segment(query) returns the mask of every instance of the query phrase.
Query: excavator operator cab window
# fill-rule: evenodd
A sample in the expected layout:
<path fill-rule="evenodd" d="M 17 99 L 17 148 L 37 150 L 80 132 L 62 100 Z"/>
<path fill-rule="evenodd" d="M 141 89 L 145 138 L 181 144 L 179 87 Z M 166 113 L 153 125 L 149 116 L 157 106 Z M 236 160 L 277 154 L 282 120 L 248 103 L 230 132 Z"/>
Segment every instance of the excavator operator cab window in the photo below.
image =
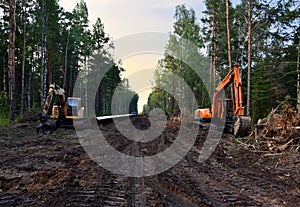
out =
<path fill-rule="evenodd" d="M 68 105 L 72 107 L 75 107 L 76 106 L 77 108 L 78 104 L 78 100 L 76 99 L 69 99 L 68 101 Z"/>
<path fill-rule="evenodd" d="M 68 101 L 67 116 L 78 116 L 78 111 L 79 111 L 81 107 L 80 104 L 80 98 L 70 98 L 69 96 Z"/>
<path fill-rule="evenodd" d="M 226 109 L 226 121 L 233 121 L 233 103 L 232 99 L 224 99 L 224 105 Z"/>
<path fill-rule="evenodd" d="M 80 100 L 76 99 L 69 98 L 68 101 L 67 115 L 70 116 L 77 116 L 77 112 L 80 106 L 79 105 L 79 101 Z"/>

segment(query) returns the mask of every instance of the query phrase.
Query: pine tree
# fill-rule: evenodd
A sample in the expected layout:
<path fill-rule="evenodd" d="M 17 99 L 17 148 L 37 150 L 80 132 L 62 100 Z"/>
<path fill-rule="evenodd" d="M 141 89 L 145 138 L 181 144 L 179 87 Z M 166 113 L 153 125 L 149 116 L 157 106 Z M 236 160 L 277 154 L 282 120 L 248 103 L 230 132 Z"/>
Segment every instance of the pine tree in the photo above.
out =
<path fill-rule="evenodd" d="M 178 109 L 178 100 L 175 100 L 175 95 L 182 100 L 186 100 L 184 104 L 189 108 L 193 104 L 195 104 L 192 99 L 185 97 L 187 95 L 186 88 L 182 83 L 178 82 L 176 76 L 180 76 L 193 92 L 198 102 L 203 105 L 209 103 L 209 98 L 201 99 L 204 97 L 208 97 L 205 84 L 204 82 L 207 80 L 208 67 L 207 60 L 200 52 L 200 48 L 204 47 L 202 39 L 200 35 L 200 27 L 193 9 L 189 9 L 184 5 L 179 5 L 175 7 L 174 24 L 174 32 L 170 34 L 164 57 L 159 63 L 155 75 L 155 82 L 157 86 L 154 88 L 148 100 L 149 110 L 158 106 L 171 115 L 175 113 Z M 170 88 L 169 92 L 164 91 L 162 88 Z"/>
<path fill-rule="evenodd" d="M 9 3 L 9 11 L 10 13 L 9 18 L 10 16 L 9 25 L 9 41 L 8 54 L 9 52 L 8 60 L 9 80 L 9 87 L 10 107 L 10 121 L 14 123 L 16 116 L 16 93 L 15 72 L 15 40 L 16 24 L 15 15 L 16 17 L 15 11 L 16 13 L 16 1 L 14 0 L 10 0 Z"/>

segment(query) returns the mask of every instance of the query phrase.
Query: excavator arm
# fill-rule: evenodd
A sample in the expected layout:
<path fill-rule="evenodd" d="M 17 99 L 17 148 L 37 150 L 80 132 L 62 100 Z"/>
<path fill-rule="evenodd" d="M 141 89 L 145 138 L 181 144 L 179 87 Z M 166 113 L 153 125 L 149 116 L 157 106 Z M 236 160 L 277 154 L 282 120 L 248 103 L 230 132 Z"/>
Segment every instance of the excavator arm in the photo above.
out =
<path fill-rule="evenodd" d="M 49 112 L 49 110 L 53 109 L 53 105 L 51 108 L 52 101 L 54 97 L 54 96 L 58 96 L 61 106 L 64 107 L 66 103 L 65 100 L 65 93 L 64 89 L 63 89 L 58 86 L 54 84 L 49 85 L 49 89 L 48 94 L 44 103 L 40 119 L 41 124 L 37 126 L 36 130 L 38 134 L 41 132 L 44 134 L 48 134 L 52 133 L 52 131 L 56 126 L 57 125 L 56 120 L 52 119 L 51 118 L 53 111 Z"/>
<path fill-rule="evenodd" d="M 219 102 L 221 91 L 225 89 L 233 83 L 234 85 L 234 115 L 239 115 L 243 116 L 244 115 L 244 111 L 242 93 L 242 83 L 240 73 L 240 69 L 239 65 L 236 64 L 234 67 L 218 85 L 215 90 L 213 98 L 212 111 L 212 116 L 214 117 L 223 118 L 224 114 L 220 112 L 223 111 Z"/>
<path fill-rule="evenodd" d="M 64 89 L 63 89 L 58 86 L 54 84 L 51 84 L 49 87 L 48 96 L 46 98 L 43 108 L 43 114 L 46 115 L 48 114 L 50 107 L 51 109 L 50 105 L 54 96 L 56 95 L 58 96 L 60 100 L 60 104 L 61 104 L 63 108 L 65 104 L 65 93 Z"/>

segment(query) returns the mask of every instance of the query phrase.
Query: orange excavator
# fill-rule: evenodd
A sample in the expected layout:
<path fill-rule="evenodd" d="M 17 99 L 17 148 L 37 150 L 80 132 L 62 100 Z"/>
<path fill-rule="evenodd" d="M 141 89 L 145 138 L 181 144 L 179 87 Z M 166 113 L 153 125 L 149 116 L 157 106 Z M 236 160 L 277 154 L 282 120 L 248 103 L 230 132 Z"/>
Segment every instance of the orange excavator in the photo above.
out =
<path fill-rule="evenodd" d="M 218 85 L 215 90 L 212 100 L 212 104 L 211 108 L 199 109 L 195 110 L 195 120 L 202 122 L 210 122 L 212 118 L 224 119 L 226 118 L 225 126 L 230 129 L 233 133 L 235 137 L 243 137 L 247 135 L 251 127 L 251 117 L 245 115 L 243 103 L 242 92 L 242 84 L 239 65 L 235 64 L 234 67 Z M 234 88 L 233 92 L 234 94 L 232 99 L 224 98 L 226 99 L 220 99 L 221 91 L 225 89 L 232 84 L 233 83 Z"/>

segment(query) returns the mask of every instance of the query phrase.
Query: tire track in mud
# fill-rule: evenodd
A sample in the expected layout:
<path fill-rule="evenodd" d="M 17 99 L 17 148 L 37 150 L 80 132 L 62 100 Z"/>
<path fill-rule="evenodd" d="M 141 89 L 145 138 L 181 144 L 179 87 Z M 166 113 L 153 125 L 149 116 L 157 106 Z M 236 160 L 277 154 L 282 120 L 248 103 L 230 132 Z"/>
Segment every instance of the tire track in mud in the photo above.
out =
<path fill-rule="evenodd" d="M 254 164 L 248 165 L 240 162 L 247 161 L 252 157 L 238 157 L 245 154 L 236 153 L 236 159 L 219 147 L 211 157 L 204 162 L 198 162 L 198 148 L 206 134 L 201 132 L 192 150 L 175 166 L 159 175 L 137 178 L 132 178 L 111 173 L 98 165 L 85 153 L 76 136 L 70 135 L 63 137 L 55 137 L 38 138 L 25 144 L 20 144 L 17 149 L 13 148 L 2 150 L 5 157 L 0 160 L 1 171 L 0 176 L 0 206 L 104 206 L 108 207 L 119 206 L 125 207 L 156 206 L 192 207 L 221 206 L 297 206 L 300 202 L 299 194 L 291 189 L 296 188 L 299 182 L 293 184 L 291 180 L 281 180 L 279 172 L 266 171 L 267 167 L 261 170 L 253 168 Z M 108 126 L 104 129 L 115 148 L 129 155 L 143 156 L 145 148 L 137 143 L 127 142 L 119 138 L 120 134 L 113 126 Z M 176 130 L 169 129 L 162 140 L 157 140 L 157 148 L 169 145 L 176 136 Z M 149 151 L 156 150 L 155 146 L 150 146 Z"/>
<path fill-rule="evenodd" d="M 300 197 L 295 195 L 295 190 L 293 193 L 289 192 L 290 186 L 276 180 L 271 177 L 267 177 L 265 173 L 259 173 L 259 170 L 255 169 L 249 169 L 248 167 L 238 168 L 234 168 L 234 166 L 230 166 L 230 161 L 223 163 L 212 157 L 204 163 L 199 163 L 195 156 L 188 155 L 185 162 L 180 162 L 178 166 L 174 167 L 171 172 L 179 177 L 185 182 L 190 184 L 198 193 L 203 195 L 209 202 L 207 203 L 216 206 L 263 206 L 267 205 L 274 206 L 297 206 L 300 202 Z M 170 175 L 167 177 L 175 177 Z"/>
<path fill-rule="evenodd" d="M 273 205 L 286 206 L 292 206 L 296 203 L 300 203 L 300 199 L 295 197 L 287 192 L 287 189 L 282 182 L 279 186 L 276 181 L 272 180 L 272 175 L 271 177 L 267 177 L 264 175 L 250 169 L 245 168 L 241 169 L 234 169 L 227 166 L 212 159 L 206 166 L 206 173 L 213 176 L 214 180 L 221 183 L 225 186 L 232 188 L 237 195 L 235 196 L 238 201 L 240 197 L 247 198 L 245 199 L 249 201 L 253 201 L 253 204 L 258 205 L 262 205 L 267 203 Z M 224 197 L 225 204 L 229 198 L 229 200 L 236 198 L 232 198 L 228 195 Z M 276 194 L 270 193 L 270 191 L 276 191 Z"/>
<path fill-rule="evenodd" d="M 168 172 L 167 175 L 159 175 L 147 180 L 148 181 L 148 185 L 152 186 L 155 190 L 159 192 L 162 197 L 161 202 L 168 206 L 185 207 L 201 207 L 208 206 L 205 201 L 204 197 L 200 194 L 195 195 L 197 194 L 196 193 L 189 185 L 189 183 L 183 183 L 177 182 L 179 181 L 173 178 L 177 176 L 176 175 Z M 178 180 L 182 182 L 182 179 L 181 178 Z M 174 177 L 170 179 L 169 175 L 170 176 Z"/>
<path fill-rule="evenodd" d="M 78 175 L 82 176 L 73 184 L 68 186 L 64 192 L 63 199 L 64 197 L 64 206 L 112 206 L 130 206 L 130 199 L 128 195 L 129 185 L 127 185 L 128 181 L 128 178 L 120 176 L 116 176 L 102 170 L 94 170 L 90 173 L 78 173 L 79 171 L 75 171 Z"/>
<path fill-rule="evenodd" d="M 13 206 L 20 206 L 25 203 L 23 201 L 24 199 L 24 197 L 17 194 L 7 193 L 1 193 L 0 198 L 0 206 L 1 206 L 5 207 L 4 206 L 8 207 Z"/>
<path fill-rule="evenodd" d="M 90 158 L 83 150 L 80 145 L 80 149 L 81 153 L 76 150 L 72 156 L 72 153 L 69 155 L 76 158 L 75 162 L 79 163 L 73 167 L 73 171 L 77 181 L 74 187 L 69 187 L 65 196 L 66 200 L 66 206 L 94 206 L 113 207 L 122 206 L 127 207 L 131 206 L 131 201 L 132 199 L 130 193 L 131 189 L 130 182 L 130 178 L 121 175 L 117 175 L 110 172 L 106 170 L 101 167 Z M 108 131 L 110 133 L 112 132 Z"/>
<path fill-rule="evenodd" d="M 296 206 L 300 203 L 300 198 L 296 191 L 291 192 L 288 190 L 294 187 L 281 182 L 280 182 L 272 177 L 267 177 L 265 173 L 259 173 L 259 170 L 246 167 L 240 168 L 235 168 L 235 166 L 231 166 L 230 160 L 224 163 L 213 157 L 204 163 L 200 163 L 197 161 L 195 153 L 191 153 L 177 165 L 170 170 L 159 175 L 152 179 L 152 180 L 158 188 L 164 189 L 162 191 L 174 196 L 178 202 L 181 202 L 180 206 Z"/>

